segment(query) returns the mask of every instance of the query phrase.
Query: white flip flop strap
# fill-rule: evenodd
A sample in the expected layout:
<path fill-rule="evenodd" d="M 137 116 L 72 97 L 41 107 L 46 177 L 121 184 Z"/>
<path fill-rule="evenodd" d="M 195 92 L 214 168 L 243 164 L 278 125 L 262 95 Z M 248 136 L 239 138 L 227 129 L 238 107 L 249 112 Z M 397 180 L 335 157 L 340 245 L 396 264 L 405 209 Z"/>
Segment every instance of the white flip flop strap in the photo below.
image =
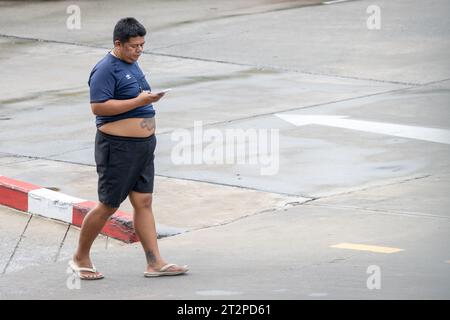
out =
<path fill-rule="evenodd" d="M 175 266 L 177 265 L 172 263 L 170 264 L 168 264 L 164 266 L 160 269 L 160 272 L 163 272 L 170 268 L 170 267 Z"/>
<path fill-rule="evenodd" d="M 77 268 L 77 271 L 80 272 L 87 272 L 96 273 L 97 271 L 95 267 L 91 268 L 88 268 L 81 267 Z"/>

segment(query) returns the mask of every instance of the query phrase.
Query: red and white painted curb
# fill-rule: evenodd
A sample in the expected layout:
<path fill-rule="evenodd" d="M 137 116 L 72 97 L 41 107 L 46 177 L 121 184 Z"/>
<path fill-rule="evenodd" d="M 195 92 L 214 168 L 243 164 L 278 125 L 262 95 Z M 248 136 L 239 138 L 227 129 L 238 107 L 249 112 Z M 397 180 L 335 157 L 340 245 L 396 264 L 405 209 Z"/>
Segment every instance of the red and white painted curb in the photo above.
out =
<path fill-rule="evenodd" d="M 9 178 L 5 176 L 0 176 L 0 205 L 8 206 L 31 214 L 35 214 L 49 218 L 59 220 L 80 227 L 86 215 L 98 203 L 74 197 L 58 192 L 28 183 Z M 138 241 L 138 237 L 135 233 L 131 216 L 123 211 L 117 210 L 102 230 L 102 234 L 130 243 Z"/>

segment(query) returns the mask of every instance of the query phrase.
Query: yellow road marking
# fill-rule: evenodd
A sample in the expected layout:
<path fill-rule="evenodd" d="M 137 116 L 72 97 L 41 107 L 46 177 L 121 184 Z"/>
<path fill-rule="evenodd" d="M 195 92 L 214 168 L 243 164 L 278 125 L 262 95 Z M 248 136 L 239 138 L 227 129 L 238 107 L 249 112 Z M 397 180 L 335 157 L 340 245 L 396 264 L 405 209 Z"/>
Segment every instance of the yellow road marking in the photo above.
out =
<path fill-rule="evenodd" d="M 403 249 L 388 247 L 376 246 L 360 244 L 348 243 L 342 243 L 330 246 L 334 248 L 347 249 L 365 251 L 375 252 L 380 253 L 394 253 L 399 252 L 405 250 Z"/>

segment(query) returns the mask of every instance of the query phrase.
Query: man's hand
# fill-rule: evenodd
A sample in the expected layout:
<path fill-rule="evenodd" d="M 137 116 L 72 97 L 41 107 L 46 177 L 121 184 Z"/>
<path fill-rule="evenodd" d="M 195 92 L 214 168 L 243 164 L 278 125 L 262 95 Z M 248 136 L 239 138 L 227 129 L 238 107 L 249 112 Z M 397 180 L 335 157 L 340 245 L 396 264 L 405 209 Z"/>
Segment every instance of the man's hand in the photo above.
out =
<path fill-rule="evenodd" d="M 164 93 L 155 94 L 148 91 L 142 91 L 137 98 L 139 102 L 140 105 L 146 105 L 159 101 L 164 95 Z"/>

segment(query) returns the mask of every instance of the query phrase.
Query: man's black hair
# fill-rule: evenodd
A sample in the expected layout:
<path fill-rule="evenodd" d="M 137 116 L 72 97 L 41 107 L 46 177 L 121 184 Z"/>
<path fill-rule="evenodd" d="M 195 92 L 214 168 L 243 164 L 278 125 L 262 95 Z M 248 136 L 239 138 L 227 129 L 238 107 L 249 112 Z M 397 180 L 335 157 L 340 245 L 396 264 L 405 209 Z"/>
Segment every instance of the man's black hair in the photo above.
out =
<path fill-rule="evenodd" d="M 140 36 L 142 37 L 146 35 L 146 31 L 145 27 L 134 18 L 132 17 L 126 17 L 119 20 L 115 26 L 113 36 L 113 43 L 118 39 L 121 43 L 125 43 L 129 41 L 129 38 L 134 37 Z"/>

